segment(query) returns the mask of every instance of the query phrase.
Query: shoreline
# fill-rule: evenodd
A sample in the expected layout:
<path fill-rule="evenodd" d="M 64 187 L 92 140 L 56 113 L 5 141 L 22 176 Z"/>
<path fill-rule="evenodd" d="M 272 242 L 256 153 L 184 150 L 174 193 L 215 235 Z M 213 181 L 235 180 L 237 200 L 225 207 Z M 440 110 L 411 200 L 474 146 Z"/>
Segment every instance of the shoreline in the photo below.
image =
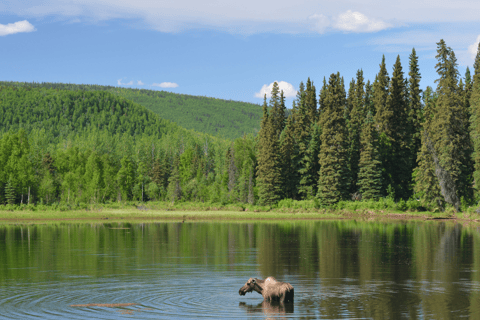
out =
<path fill-rule="evenodd" d="M 351 220 L 374 221 L 395 221 L 404 220 L 437 221 L 480 222 L 479 216 L 466 216 L 462 213 L 458 213 L 404 212 L 398 212 L 383 210 L 364 210 L 350 211 L 346 210 L 332 211 L 308 211 L 284 212 L 277 210 L 265 211 L 215 210 L 178 210 L 140 209 L 132 208 L 130 209 L 113 209 L 50 211 L 10 211 L 0 210 L 0 223 L 31 223 L 54 222 L 85 222 L 92 221 L 105 223 L 110 222 L 125 222 L 129 221 L 140 222 L 156 222 L 165 221 L 174 222 L 227 221 L 283 221 L 320 220 Z"/>

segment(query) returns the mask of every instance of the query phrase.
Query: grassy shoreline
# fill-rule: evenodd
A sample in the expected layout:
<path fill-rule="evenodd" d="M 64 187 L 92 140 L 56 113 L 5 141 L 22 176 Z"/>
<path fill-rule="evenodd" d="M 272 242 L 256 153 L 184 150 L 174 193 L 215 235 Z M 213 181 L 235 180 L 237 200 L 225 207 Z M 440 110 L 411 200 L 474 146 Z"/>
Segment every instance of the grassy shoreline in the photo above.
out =
<path fill-rule="evenodd" d="M 120 221 L 178 221 L 182 222 L 191 221 L 223 221 L 282 220 L 314 220 L 337 219 L 375 220 L 409 220 L 413 219 L 420 220 L 454 220 L 475 222 L 480 221 L 480 215 L 470 212 L 456 213 L 451 210 L 443 212 L 411 211 L 401 211 L 390 208 L 380 209 L 358 208 L 318 208 L 308 207 L 300 208 L 223 205 L 195 203 L 181 203 L 173 205 L 169 203 L 138 203 L 82 206 L 84 208 L 46 207 L 37 207 L 27 206 L 5 209 L 9 207 L 0 207 L 0 222 L 9 223 L 40 223 L 48 221 L 83 222 L 92 221 L 103 222 Z"/>

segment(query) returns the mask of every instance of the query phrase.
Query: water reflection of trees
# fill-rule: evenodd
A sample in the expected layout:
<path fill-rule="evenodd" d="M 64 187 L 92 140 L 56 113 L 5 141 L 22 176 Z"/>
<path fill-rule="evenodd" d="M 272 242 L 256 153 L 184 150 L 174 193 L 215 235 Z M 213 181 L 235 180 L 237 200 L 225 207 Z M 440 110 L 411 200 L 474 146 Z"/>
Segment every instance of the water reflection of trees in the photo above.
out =
<path fill-rule="evenodd" d="M 480 236 L 478 230 L 458 225 L 434 222 L 393 223 L 342 221 L 297 221 L 273 223 L 167 223 L 133 224 L 126 223 L 34 225 L 0 226 L 0 284 L 7 279 L 29 278 L 41 281 L 54 279 L 58 273 L 38 272 L 38 270 L 55 270 L 97 277 L 123 272 L 135 272 L 135 266 L 166 264 L 211 266 L 214 271 L 248 271 L 259 277 L 275 276 L 278 280 L 291 282 L 296 291 L 296 308 L 315 309 L 321 314 L 333 318 L 358 317 L 387 318 L 450 318 L 453 310 L 465 310 L 480 317 Z M 115 256 L 115 265 L 106 262 L 111 256 Z M 302 296 L 299 289 L 309 293 Z"/>

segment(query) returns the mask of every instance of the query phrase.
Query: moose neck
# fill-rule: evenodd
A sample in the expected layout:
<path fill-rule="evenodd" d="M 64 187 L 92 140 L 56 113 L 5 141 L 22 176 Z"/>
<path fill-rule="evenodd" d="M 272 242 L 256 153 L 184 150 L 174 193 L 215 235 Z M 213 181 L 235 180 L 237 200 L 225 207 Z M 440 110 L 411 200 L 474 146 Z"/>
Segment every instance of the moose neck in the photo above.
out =
<path fill-rule="evenodd" d="M 255 285 L 253 289 L 260 294 L 262 294 L 262 292 L 264 289 L 264 282 L 266 281 L 262 280 L 258 280 L 258 278 L 255 283 Z"/>

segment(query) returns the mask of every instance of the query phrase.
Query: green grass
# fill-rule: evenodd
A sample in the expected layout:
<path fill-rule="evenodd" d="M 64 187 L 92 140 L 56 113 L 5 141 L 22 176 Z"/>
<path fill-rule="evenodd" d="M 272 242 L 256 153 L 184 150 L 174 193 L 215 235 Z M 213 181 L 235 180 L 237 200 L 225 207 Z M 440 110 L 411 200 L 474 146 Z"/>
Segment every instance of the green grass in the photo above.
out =
<path fill-rule="evenodd" d="M 11 223 L 20 222 L 68 221 L 146 221 L 235 221 L 267 220 L 342 219 L 375 220 L 422 219 L 453 219 L 475 220 L 480 219 L 480 215 L 471 210 L 463 213 L 456 213 L 449 208 L 444 212 L 435 212 L 401 211 L 396 208 L 370 208 L 360 202 L 356 206 L 339 204 L 327 208 L 317 207 L 313 201 L 292 202 L 288 205 L 280 202 L 277 206 L 254 206 L 242 204 L 234 204 L 228 205 L 192 202 L 182 202 L 174 204 L 167 202 L 154 202 L 142 203 L 138 202 L 122 203 L 114 203 L 99 205 L 83 205 L 72 206 L 61 204 L 53 206 L 6 206 L 0 207 L 0 221 Z"/>

